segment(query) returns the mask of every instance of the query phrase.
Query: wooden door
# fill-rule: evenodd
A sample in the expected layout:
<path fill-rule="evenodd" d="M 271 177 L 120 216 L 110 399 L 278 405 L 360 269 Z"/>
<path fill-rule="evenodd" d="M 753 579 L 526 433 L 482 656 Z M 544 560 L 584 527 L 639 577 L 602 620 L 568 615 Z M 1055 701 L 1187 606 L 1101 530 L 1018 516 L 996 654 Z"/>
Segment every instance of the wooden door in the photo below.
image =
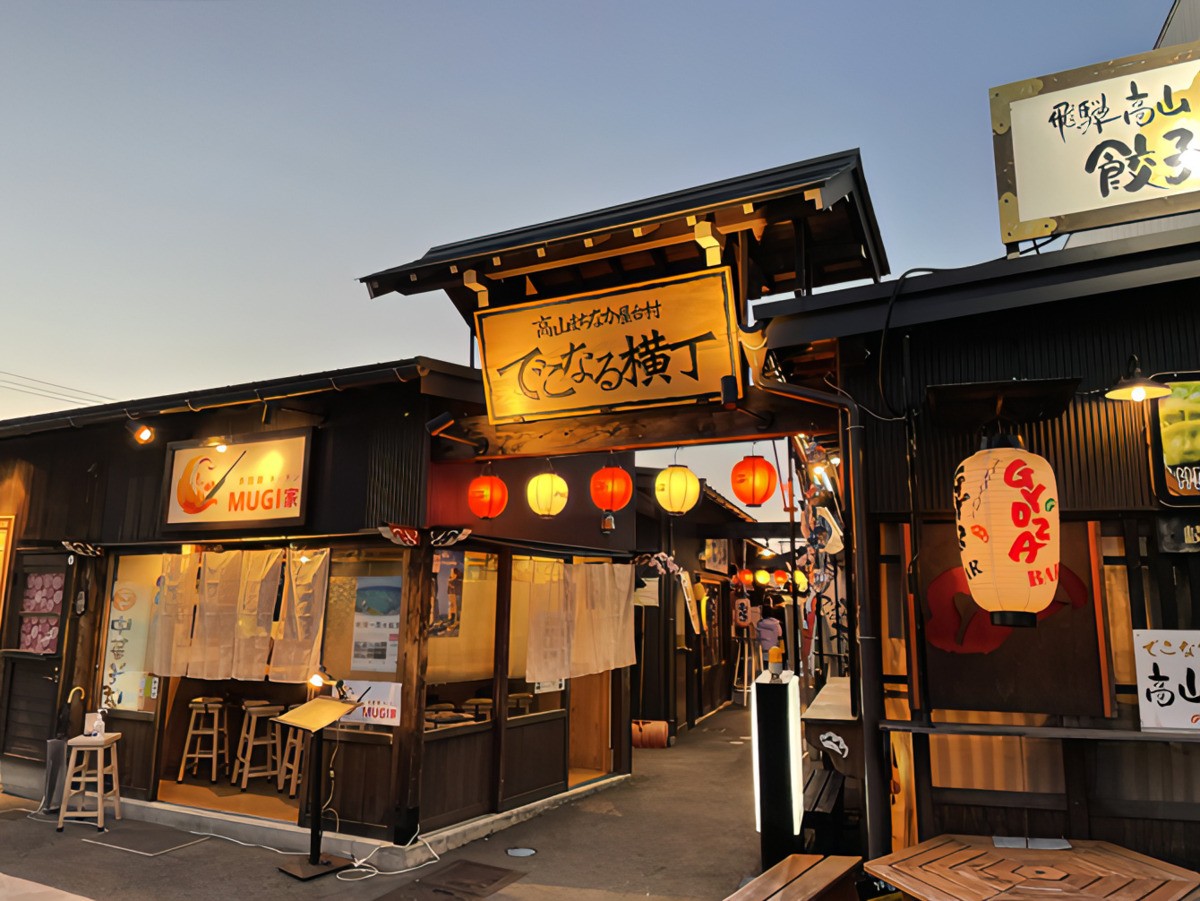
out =
<path fill-rule="evenodd" d="M 40 761 L 45 759 L 46 741 L 56 736 L 61 674 L 68 639 L 65 630 L 72 592 L 72 570 L 63 554 L 24 554 L 18 558 L 10 581 L 3 633 L 4 682 L 0 712 L 0 753 Z"/>

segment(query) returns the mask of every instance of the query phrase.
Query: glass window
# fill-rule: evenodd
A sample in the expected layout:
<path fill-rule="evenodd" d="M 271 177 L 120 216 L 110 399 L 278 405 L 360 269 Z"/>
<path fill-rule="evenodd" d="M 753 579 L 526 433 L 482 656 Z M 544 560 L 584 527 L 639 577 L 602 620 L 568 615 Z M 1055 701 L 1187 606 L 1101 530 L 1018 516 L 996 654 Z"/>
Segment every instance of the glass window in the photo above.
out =
<path fill-rule="evenodd" d="M 525 557 L 514 557 L 512 565 L 511 604 L 509 639 L 508 714 L 510 718 L 556 710 L 564 709 L 564 679 L 553 682 L 530 683 L 526 680 L 530 627 L 530 603 L 533 593 L 541 589 L 551 589 L 553 581 L 562 579 L 561 561 L 549 558 Z"/>
<path fill-rule="evenodd" d="M 426 729 L 489 720 L 492 714 L 495 626 L 498 559 L 496 555 L 462 550 L 438 550 L 434 556 L 426 677 Z"/>

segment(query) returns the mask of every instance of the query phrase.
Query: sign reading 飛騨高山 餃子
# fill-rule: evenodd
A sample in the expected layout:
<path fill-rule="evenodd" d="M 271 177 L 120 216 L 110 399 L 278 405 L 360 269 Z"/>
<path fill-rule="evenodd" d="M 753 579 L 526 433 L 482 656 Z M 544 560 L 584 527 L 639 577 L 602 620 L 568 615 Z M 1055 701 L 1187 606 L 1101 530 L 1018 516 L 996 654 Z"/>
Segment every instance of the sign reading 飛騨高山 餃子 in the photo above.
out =
<path fill-rule="evenodd" d="M 1200 54 L 1198 42 L 992 88 L 990 94 L 1000 216 L 1004 243 L 1162 216 L 1200 208 Z"/>
<path fill-rule="evenodd" d="M 512 306 L 483 309 L 475 313 L 490 422 L 497 423 L 529 421 L 582 414 L 659 406 L 720 397 L 722 376 L 736 376 L 741 391 L 737 318 L 729 270 L 722 268 L 605 291 Z"/>
<path fill-rule="evenodd" d="M 291 525 L 304 523 L 309 443 L 309 432 L 304 430 L 235 437 L 231 439 L 177 442 L 168 446 L 165 486 L 165 525 L 167 529 L 212 528 L 256 525 Z"/>

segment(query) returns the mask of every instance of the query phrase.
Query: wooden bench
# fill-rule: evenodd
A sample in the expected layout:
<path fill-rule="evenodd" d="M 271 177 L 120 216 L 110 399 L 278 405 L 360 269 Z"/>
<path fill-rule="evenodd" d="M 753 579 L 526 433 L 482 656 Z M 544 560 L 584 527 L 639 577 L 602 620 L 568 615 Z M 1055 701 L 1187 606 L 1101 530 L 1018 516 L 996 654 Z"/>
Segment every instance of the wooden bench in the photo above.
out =
<path fill-rule="evenodd" d="M 792 854 L 725 899 L 725 901 L 823 901 L 858 901 L 855 879 L 861 861 L 861 857 Z"/>
<path fill-rule="evenodd" d="M 842 823 L 842 793 L 845 777 L 837 771 L 817 768 L 807 770 L 804 789 L 804 828 L 812 830 L 813 840 L 806 848 L 822 855 L 836 850 L 841 837 Z"/>

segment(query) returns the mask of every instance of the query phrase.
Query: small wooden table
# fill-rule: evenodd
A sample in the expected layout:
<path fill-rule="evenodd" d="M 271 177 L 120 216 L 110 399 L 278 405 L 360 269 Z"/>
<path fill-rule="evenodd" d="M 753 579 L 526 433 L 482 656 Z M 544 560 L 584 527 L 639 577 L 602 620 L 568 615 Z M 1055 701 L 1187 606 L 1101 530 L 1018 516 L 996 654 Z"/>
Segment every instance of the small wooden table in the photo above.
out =
<path fill-rule="evenodd" d="M 1193 896 L 1200 887 L 1200 874 L 1106 842 L 1071 840 L 1069 849 L 1053 850 L 996 847 L 991 836 L 944 835 L 864 864 L 866 871 L 898 888 L 906 897 L 928 901 L 1091 901 L 1110 898 L 1126 901 L 1174 901 Z"/>

